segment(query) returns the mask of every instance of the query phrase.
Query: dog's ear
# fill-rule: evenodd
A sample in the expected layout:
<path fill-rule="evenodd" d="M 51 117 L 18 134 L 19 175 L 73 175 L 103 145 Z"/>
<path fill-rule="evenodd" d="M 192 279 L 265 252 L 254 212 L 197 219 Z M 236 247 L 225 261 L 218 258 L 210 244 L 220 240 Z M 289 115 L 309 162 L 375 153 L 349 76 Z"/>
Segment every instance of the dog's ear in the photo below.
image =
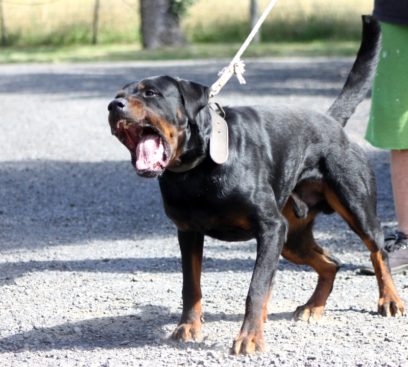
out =
<path fill-rule="evenodd" d="M 178 85 L 180 93 L 184 106 L 187 116 L 190 121 L 194 121 L 198 113 L 208 104 L 209 98 L 209 87 L 193 82 L 180 79 L 178 81 Z"/>

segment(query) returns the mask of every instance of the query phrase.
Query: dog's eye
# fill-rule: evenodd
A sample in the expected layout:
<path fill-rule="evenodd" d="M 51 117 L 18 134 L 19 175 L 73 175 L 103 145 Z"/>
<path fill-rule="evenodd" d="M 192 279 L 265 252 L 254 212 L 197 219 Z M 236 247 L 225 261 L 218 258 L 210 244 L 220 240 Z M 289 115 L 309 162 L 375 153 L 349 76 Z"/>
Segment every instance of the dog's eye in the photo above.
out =
<path fill-rule="evenodd" d="M 159 95 L 159 94 L 156 90 L 152 89 L 148 89 L 144 91 L 144 95 L 147 97 L 155 97 Z"/>

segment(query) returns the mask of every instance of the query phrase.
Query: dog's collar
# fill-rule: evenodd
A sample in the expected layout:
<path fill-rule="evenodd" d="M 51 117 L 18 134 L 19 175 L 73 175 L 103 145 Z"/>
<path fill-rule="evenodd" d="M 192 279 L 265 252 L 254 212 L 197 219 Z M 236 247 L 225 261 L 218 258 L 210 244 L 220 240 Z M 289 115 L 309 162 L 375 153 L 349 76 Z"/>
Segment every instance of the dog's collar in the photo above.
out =
<path fill-rule="evenodd" d="M 229 141 L 228 126 L 225 120 L 225 113 L 221 106 L 217 103 L 213 103 L 209 105 L 210 111 L 212 128 L 209 146 L 210 156 L 213 161 L 218 164 L 222 164 L 227 161 L 229 154 Z M 172 167 L 167 169 L 173 172 L 180 173 L 188 171 L 199 165 L 206 157 L 202 156 L 191 162 Z"/>
<path fill-rule="evenodd" d="M 205 155 L 202 156 L 191 162 L 187 163 L 181 163 L 180 165 L 169 168 L 166 169 L 169 170 L 169 171 L 179 173 L 187 172 L 187 171 L 191 170 L 197 166 L 205 159 Z"/>

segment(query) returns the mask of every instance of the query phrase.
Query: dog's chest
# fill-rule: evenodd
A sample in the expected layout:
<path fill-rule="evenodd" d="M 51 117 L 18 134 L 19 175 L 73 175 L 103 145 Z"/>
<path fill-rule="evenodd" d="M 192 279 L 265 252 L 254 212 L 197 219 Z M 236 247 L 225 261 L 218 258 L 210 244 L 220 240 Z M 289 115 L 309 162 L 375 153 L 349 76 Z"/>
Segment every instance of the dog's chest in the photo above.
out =
<path fill-rule="evenodd" d="M 164 207 L 167 215 L 176 225 L 179 230 L 186 231 L 196 231 L 215 238 L 228 241 L 236 241 L 247 240 L 253 237 L 253 224 L 251 220 L 251 207 L 242 199 L 241 195 L 235 195 L 224 187 L 205 180 L 200 182 L 192 181 L 182 182 L 161 182 L 161 189 Z"/>

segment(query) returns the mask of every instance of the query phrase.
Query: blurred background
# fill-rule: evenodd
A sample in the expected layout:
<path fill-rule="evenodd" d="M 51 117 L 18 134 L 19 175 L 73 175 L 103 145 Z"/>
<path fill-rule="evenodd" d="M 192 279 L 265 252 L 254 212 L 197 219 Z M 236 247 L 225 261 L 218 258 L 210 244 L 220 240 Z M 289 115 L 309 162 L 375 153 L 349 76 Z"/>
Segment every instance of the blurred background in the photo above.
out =
<path fill-rule="evenodd" d="M 222 57 L 231 55 L 247 35 L 253 22 L 270 0 L 0 0 L 0 32 L 1 39 L 0 62 L 32 61 L 85 60 L 106 60 L 159 58 Z M 263 26 L 258 43 L 249 50 L 251 56 L 273 56 L 299 54 L 353 54 L 360 35 L 360 15 L 371 13 L 373 0 L 280 0 Z"/>

